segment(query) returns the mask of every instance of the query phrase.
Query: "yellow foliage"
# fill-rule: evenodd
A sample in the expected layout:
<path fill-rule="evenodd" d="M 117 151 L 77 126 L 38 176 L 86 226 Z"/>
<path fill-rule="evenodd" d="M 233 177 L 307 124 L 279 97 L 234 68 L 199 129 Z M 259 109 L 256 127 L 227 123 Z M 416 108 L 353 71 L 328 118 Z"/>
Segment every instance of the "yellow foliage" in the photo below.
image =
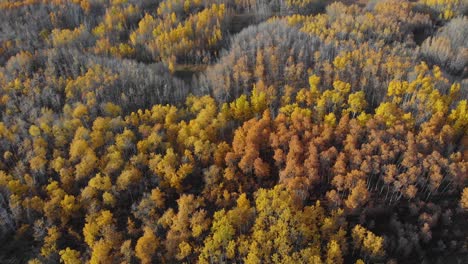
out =
<path fill-rule="evenodd" d="M 158 239 L 157 239 L 150 227 L 145 227 L 143 236 L 138 239 L 135 249 L 135 253 L 136 257 L 140 259 L 143 264 L 147 264 L 152 263 L 152 258 L 156 252 L 155 252 L 158 247 L 159 243 Z"/>
<path fill-rule="evenodd" d="M 467 133 L 468 129 L 468 101 L 466 100 L 461 100 L 458 104 L 456 108 L 452 110 L 448 118 L 450 122 L 452 122 L 453 125 L 456 130 L 462 133 Z"/>
<path fill-rule="evenodd" d="M 34 137 L 39 136 L 41 132 L 39 128 L 37 126 L 33 125 L 31 125 L 29 129 L 29 131 L 30 135 Z"/>
<path fill-rule="evenodd" d="M 53 227 L 48 228 L 46 237 L 44 239 L 44 243 L 41 249 L 41 255 L 45 257 L 49 257 L 49 256 L 57 251 L 57 240 L 60 238 L 61 234 L 57 227 L 53 226 Z"/>
<path fill-rule="evenodd" d="M 82 263 L 80 259 L 80 252 L 76 250 L 70 249 L 68 246 L 66 249 L 62 250 L 59 252 L 60 256 L 60 261 L 64 263 L 65 264 L 78 264 Z"/>

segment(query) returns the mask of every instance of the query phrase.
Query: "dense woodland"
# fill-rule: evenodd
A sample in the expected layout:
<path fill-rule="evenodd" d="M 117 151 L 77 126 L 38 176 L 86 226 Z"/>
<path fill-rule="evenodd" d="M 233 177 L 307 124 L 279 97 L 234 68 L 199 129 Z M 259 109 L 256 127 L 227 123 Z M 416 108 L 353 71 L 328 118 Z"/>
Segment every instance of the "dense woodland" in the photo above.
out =
<path fill-rule="evenodd" d="M 468 263 L 468 3 L 463 0 L 373 0 L 369 1 L 279 0 L 0 0 L 0 263 L 94 263 L 329 263 Z"/>

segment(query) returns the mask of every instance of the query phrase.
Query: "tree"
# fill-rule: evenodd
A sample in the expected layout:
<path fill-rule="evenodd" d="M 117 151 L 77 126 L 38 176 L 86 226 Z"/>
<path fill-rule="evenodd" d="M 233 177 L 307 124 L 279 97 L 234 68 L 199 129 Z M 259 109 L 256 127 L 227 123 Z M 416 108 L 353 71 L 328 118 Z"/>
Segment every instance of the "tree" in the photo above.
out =
<path fill-rule="evenodd" d="M 177 200 L 178 208 L 177 214 L 173 215 L 168 223 L 169 228 L 164 245 L 167 251 L 168 258 L 177 259 L 177 256 L 181 257 L 185 255 L 187 247 L 178 247 L 184 242 L 190 245 L 196 242 L 201 242 L 202 240 L 201 234 L 205 231 L 209 229 L 210 223 L 210 219 L 206 219 L 206 211 L 202 208 L 203 204 L 203 200 L 193 195 L 188 195 L 184 194 Z"/>
<path fill-rule="evenodd" d="M 326 263 L 329 264 L 339 264 L 344 263 L 341 250 L 339 245 L 336 241 L 332 240 L 327 245 L 327 252 Z"/>
<path fill-rule="evenodd" d="M 41 249 L 41 255 L 45 257 L 46 258 L 50 258 L 52 254 L 54 254 L 58 253 L 57 250 L 57 241 L 61 236 L 61 234 L 58 228 L 54 226 L 53 226 L 49 228 L 48 227 L 46 236 L 44 239 L 44 243 Z"/>
<path fill-rule="evenodd" d="M 348 100 L 349 110 L 352 114 L 352 118 L 366 109 L 367 103 L 365 99 L 365 95 L 363 91 L 358 91 L 360 92 L 356 92 L 349 95 Z"/>
<path fill-rule="evenodd" d="M 141 262 L 145 264 L 152 263 L 153 255 L 154 257 L 156 253 L 156 249 L 157 249 L 159 245 L 159 241 L 150 227 L 144 227 L 144 232 L 143 236 L 139 238 L 136 244 L 135 249 L 135 253 L 136 257 L 140 259 Z"/>
<path fill-rule="evenodd" d="M 116 182 L 118 190 L 124 190 L 128 189 L 130 185 L 138 185 L 138 184 L 141 179 L 141 172 L 136 168 L 132 166 L 131 167 L 124 169 L 120 175 L 117 179 L 117 182 Z"/>
<path fill-rule="evenodd" d="M 462 194 L 460 201 L 460 205 L 462 209 L 467 210 L 468 208 L 468 188 L 464 188 Z"/>
<path fill-rule="evenodd" d="M 65 264 L 77 264 L 81 263 L 80 254 L 80 252 L 76 250 L 71 249 L 68 247 L 65 249 L 60 251 L 59 253 L 61 258 L 59 260 Z"/>
<path fill-rule="evenodd" d="M 211 235 L 205 241 L 205 245 L 200 255 L 200 261 L 203 262 L 213 261 L 222 262 L 233 257 L 228 251 L 228 248 L 234 241 L 235 230 L 228 216 L 224 210 L 220 210 L 222 211 L 215 212 L 213 221 L 211 229 Z"/>
<path fill-rule="evenodd" d="M 366 184 L 364 180 L 358 180 L 358 181 L 357 185 L 353 188 L 351 189 L 351 193 L 345 201 L 345 205 L 349 208 L 354 209 L 359 208 L 364 205 L 364 204 L 369 198 L 369 193 L 367 189 Z"/>
<path fill-rule="evenodd" d="M 111 253 L 112 248 L 110 244 L 103 239 L 100 239 L 96 242 L 95 242 L 92 248 L 92 251 L 90 261 L 89 259 L 90 264 L 109 263 L 113 262 L 112 258 Z"/>
<path fill-rule="evenodd" d="M 381 257 L 385 254 L 383 249 L 384 241 L 382 237 L 378 237 L 373 233 L 360 225 L 356 225 L 352 231 L 352 237 L 355 249 L 360 250 L 364 253 L 366 257 L 373 259 Z"/>

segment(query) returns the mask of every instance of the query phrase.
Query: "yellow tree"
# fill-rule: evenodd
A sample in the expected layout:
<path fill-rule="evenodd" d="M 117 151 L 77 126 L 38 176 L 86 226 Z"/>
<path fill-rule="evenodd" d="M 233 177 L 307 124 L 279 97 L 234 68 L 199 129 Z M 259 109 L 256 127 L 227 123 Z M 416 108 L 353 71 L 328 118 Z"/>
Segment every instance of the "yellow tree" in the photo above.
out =
<path fill-rule="evenodd" d="M 464 188 L 461 196 L 460 203 L 461 208 L 465 209 L 463 210 L 468 210 L 468 187 L 467 187 L 465 188 Z"/>
<path fill-rule="evenodd" d="M 136 244 L 135 249 L 135 253 L 136 257 L 140 259 L 141 263 L 146 264 L 152 263 L 153 262 L 153 258 L 159 245 L 159 241 L 158 239 L 151 228 L 145 226 L 144 228 L 144 232 L 143 236 L 139 238 Z"/>
<path fill-rule="evenodd" d="M 344 263 L 344 262 L 341 249 L 340 250 L 340 246 L 335 240 L 331 240 L 327 245 L 327 252 L 325 264 L 340 264 Z"/>
<path fill-rule="evenodd" d="M 60 256 L 60 261 L 64 263 L 65 264 L 78 264 L 82 263 L 82 262 L 80 258 L 80 252 L 76 250 L 70 249 L 68 246 L 66 249 L 62 250 L 59 252 Z"/>
<path fill-rule="evenodd" d="M 358 224 L 353 228 L 352 233 L 353 244 L 355 249 L 360 251 L 364 253 L 366 257 L 373 259 L 384 256 L 385 252 L 384 251 L 384 241 L 382 237 L 377 236 L 372 232 Z"/>

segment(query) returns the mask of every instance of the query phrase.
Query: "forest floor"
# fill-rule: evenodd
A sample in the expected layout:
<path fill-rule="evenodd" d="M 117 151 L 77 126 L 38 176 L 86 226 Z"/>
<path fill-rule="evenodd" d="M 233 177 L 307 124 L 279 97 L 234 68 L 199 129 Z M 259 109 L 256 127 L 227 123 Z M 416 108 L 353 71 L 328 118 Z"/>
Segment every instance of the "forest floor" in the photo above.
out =
<path fill-rule="evenodd" d="M 186 82 L 186 83 L 190 83 L 191 82 L 194 75 L 205 71 L 205 70 L 208 66 L 208 64 L 176 64 L 174 68 L 174 76 Z"/>

